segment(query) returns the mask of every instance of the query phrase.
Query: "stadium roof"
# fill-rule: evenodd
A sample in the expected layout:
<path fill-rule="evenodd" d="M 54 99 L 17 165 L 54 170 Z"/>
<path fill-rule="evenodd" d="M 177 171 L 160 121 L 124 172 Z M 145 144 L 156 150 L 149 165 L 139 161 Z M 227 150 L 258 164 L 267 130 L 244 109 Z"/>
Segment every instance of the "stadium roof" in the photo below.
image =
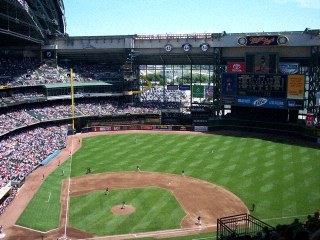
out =
<path fill-rule="evenodd" d="M 48 39 L 63 35 L 65 34 L 65 25 L 64 6 L 62 0 L 1 0 L 0 9 L 0 44 L 5 46 L 10 45 L 33 43 L 40 44 L 45 43 Z"/>

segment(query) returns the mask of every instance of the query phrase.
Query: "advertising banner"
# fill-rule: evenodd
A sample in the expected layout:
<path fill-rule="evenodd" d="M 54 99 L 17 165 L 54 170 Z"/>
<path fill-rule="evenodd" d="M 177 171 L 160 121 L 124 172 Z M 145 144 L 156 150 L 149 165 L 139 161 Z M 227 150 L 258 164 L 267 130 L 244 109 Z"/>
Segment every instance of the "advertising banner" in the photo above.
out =
<path fill-rule="evenodd" d="M 172 126 L 170 125 L 154 125 L 153 128 L 153 130 L 164 131 L 171 131 L 172 130 Z"/>
<path fill-rule="evenodd" d="M 209 107 L 203 106 L 192 106 L 190 110 L 192 112 L 190 113 L 198 112 L 196 113 L 201 112 L 209 112 L 211 111 Z"/>
<path fill-rule="evenodd" d="M 167 85 L 167 90 L 178 90 L 179 86 L 177 85 Z"/>
<path fill-rule="evenodd" d="M 200 85 L 193 85 L 192 88 L 192 97 L 197 98 L 204 98 L 204 86 Z"/>
<path fill-rule="evenodd" d="M 233 96 L 222 96 L 221 99 L 221 104 L 227 105 L 231 105 L 235 104 L 235 98 L 237 97 Z"/>
<path fill-rule="evenodd" d="M 270 108 L 284 108 L 286 107 L 286 103 L 285 99 L 268 98 L 250 97 L 246 96 L 248 97 L 237 97 L 236 100 L 236 105 L 243 106 L 257 107 Z"/>
<path fill-rule="evenodd" d="M 142 128 L 140 129 L 147 130 L 152 130 L 153 129 L 152 125 L 145 125 L 140 127 Z"/>
<path fill-rule="evenodd" d="M 179 90 L 184 91 L 186 91 L 191 90 L 191 86 L 189 85 L 179 85 Z"/>
<path fill-rule="evenodd" d="M 297 109 L 297 110 L 305 108 L 304 107 L 304 100 L 289 100 L 288 99 L 287 104 L 288 109 Z"/>
<path fill-rule="evenodd" d="M 297 75 L 288 75 L 288 79 L 287 98 L 289 99 L 304 99 L 304 93 L 305 77 L 304 75 L 300 75 L 296 74 Z"/>
<path fill-rule="evenodd" d="M 100 128 L 98 127 L 93 127 L 92 130 L 92 132 L 99 132 L 100 130 Z"/>
<path fill-rule="evenodd" d="M 213 90 L 214 92 L 213 86 L 205 86 L 205 98 L 213 98 Z"/>
<path fill-rule="evenodd" d="M 245 73 L 245 63 L 243 62 L 228 62 L 227 71 L 227 72 L 232 73 Z"/>
<path fill-rule="evenodd" d="M 297 63 L 287 63 L 281 62 L 283 63 L 279 63 L 279 67 L 280 73 L 285 74 L 294 74 L 298 73 L 299 69 L 299 64 Z"/>
<path fill-rule="evenodd" d="M 222 104 L 225 104 L 230 105 L 235 103 L 235 98 L 237 91 L 237 74 L 233 73 L 223 73 L 221 79 L 221 100 Z"/>
<path fill-rule="evenodd" d="M 316 102 L 315 106 L 320 106 L 320 91 L 316 93 Z"/>
<path fill-rule="evenodd" d="M 289 39 L 285 36 L 273 35 L 261 35 L 257 36 L 243 36 L 238 39 L 238 44 L 242 45 L 243 46 L 275 46 L 287 44 L 288 40 Z"/>
<path fill-rule="evenodd" d="M 208 132 L 208 126 L 194 126 L 194 131 L 199 132 Z"/>
<path fill-rule="evenodd" d="M 233 73 L 224 73 L 222 74 L 221 83 L 221 92 L 222 96 L 235 96 L 237 91 L 237 75 Z"/>
<path fill-rule="evenodd" d="M 278 45 L 277 40 L 278 40 L 278 36 L 247 36 L 247 46 L 265 46 Z"/>

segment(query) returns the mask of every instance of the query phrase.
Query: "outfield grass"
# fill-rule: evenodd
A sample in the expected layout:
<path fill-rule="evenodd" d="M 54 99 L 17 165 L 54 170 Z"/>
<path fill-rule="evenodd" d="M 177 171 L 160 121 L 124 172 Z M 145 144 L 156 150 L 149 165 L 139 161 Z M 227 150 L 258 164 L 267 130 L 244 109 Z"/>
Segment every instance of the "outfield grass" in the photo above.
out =
<path fill-rule="evenodd" d="M 71 226 L 84 231 L 100 236 L 134 232 L 140 232 L 162 230 L 173 228 L 180 228 L 180 223 L 185 214 L 176 200 L 170 191 L 153 187 L 147 188 L 137 188 L 131 189 L 113 190 L 106 196 L 103 191 L 98 191 L 84 195 L 73 197 L 71 198 L 70 221 Z M 135 208 L 135 212 L 128 215 L 114 215 L 111 211 L 112 206 L 120 205 L 124 199 L 127 203 Z"/>
<path fill-rule="evenodd" d="M 297 215 L 302 221 L 307 214 L 311 214 L 319 208 L 320 196 L 320 150 L 316 149 L 268 141 L 259 139 L 205 134 L 201 135 L 167 134 L 124 134 L 104 135 L 83 139 L 83 146 L 73 157 L 71 177 L 85 175 L 87 166 L 92 169 L 92 173 L 126 171 L 135 171 L 136 165 L 139 165 L 142 171 L 161 172 L 180 174 L 183 169 L 187 175 L 220 185 L 231 191 L 241 198 L 250 210 L 252 203 L 257 207 L 253 215 L 273 225 L 291 222 Z M 24 213 L 24 218 L 19 219 L 19 223 L 23 225 L 29 222 L 33 221 L 32 214 L 41 202 L 45 202 L 48 196 L 48 189 L 61 187 L 59 181 L 53 180 L 47 187 L 42 186 L 36 197 L 39 200 L 33 200 Z M 59 179 L 60 170 L 56 171 L 51 178 Z M 38 230 L 42 222 L 32 223 Z M 135 229 L 129 229 L 128 232 L 135 232 Z M 47 218 L 43 212 L 42 219 Z"/>

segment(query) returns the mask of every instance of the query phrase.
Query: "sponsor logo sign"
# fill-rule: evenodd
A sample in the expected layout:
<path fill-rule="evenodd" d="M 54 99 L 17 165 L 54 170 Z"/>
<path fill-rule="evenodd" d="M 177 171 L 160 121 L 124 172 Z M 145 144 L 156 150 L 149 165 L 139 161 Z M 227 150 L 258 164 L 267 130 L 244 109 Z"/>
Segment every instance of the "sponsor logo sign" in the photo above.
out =
<path fill-rule="evenodd" d="M 306 76 L 297 74 L 295 75 L 288 75 L 288 79 L 287 98 L 289 99 L 304 99 L 304 89 L 305 81 L 305 77 Z"/>
<path fill-rule="evenodd" d="M 299 69 L 299 64 L 297 63 L 279 63 L 279 67 L 280 73 L 285 74 L 294 74 L 298 73 Z"/>
<path fill-rule="evenodd" d="M 208 130 L 208 126 L 194 126 L 194 131 L 201 132 L 207 132 Z"/>
<path fill-rule="evenodd" d="M 203 106 L 198 106 L 200 107 L 194 106 L 191 108 L 191 112 L 208 112 L 209 110 L 210 109 Z"/>
<path fill-rule="evenodd" d="M 236 97 L 236 105 L 245 106 L 261 107 L 268 108 L 285 108 L 285 101 L 284 99 L 268 98 L 249 97 Z"/>
<path fill-rule="evenodd" d="M 167 85 L 167 90 L 178 90 L 179 86 L 177 85 Z"/>
<path fill-rule="evenodd" d="M 316 104 L 314 105 L 319 106 L 320 106 L 320 91 L 316 93 Z"/>
<path fill-rule="evenodd" d="M 205 86 L 205 98 L 212 98 L 213 96 L 214 89 L 213 86 Z"/>
<path fill-rule="evenodd" d="M 304 107 L 304 101 L 302 100 L 289 100 L 288 99 L 287 104 L 288 109 L 303 109 Z"/>
<path fill-rule="evenodd" d="M 256 99 L 253 103 L 253 105 L 258 107 L 261 106 L 265 105 L 268 101 L 266 98 L 260 98 Z"/>
<path fill-rule="evenodd" d="M 238 38 L 238 44 L 244 46 L 274 46 L 287 44 L 288 40 L 289 39 L 285 36 L 273 35 L 259 35 L 257 36 L 243 36 Z"/>
<path fill-rule="evenodd" d="M 189 85 L 179 85 L 179 90 L 184 91 L 191 90 L 191 86 Z"/>
<path fill-rule="evenodd" d="M 204 98 L 204 86 L 200 85 L 193 85 L 192 88 L 192 97 L 197 98 Z"/>
<path fill-rule="evenodd" d="M 172 130 L 172 126 L 164 125 L 155 125 L 154 127 L 153 125 L 153 130 L 167 131 L 171 131 Z"/>
<path fill-rule="evenodd" d="M 229 96 L 231 97 L 226 96 L 222 96 L 221 99 L 221 103 L 227 105 L 233 105 L 235 102 L 235 96 Z"/>
<path fill-rule="evenodd" d="M 228 64 L 227 71 L 231 73 L 233 72 L 234 73 L 244 73 L 245 71 L 245 63 L 243 62 L 229 62 Z"/>
<path fill-rule="evenodd" d="M 237 75 L 233 73 L 223 73 L 222 76 L 222 80 L 221 78 L 222 83 L 221 86 L 221 90 L 222 96 L 232 96 L 236 95 L 237 85 Z"/>

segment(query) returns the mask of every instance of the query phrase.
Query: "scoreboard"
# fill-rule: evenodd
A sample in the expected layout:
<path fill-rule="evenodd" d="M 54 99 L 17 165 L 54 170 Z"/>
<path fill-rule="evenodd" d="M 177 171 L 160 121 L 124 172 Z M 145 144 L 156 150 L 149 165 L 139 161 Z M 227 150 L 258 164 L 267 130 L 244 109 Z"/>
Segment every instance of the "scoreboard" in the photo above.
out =
<path fill-rule="evenodd" d="M 267 74 L 249 73 L 245 74 L 241 73 L 223 73 L 221 80 L 221 103 L 227 105 L 271 108 L 284 109 L 303 109 L 304 105 L 304 86 L 305 82 L 304 75 L 295 74 L 291 75 L 281 74 L 273 74 L 269 73 Z"/>
<path fill-rule="evenodd" d="M 238 94 L 236 95 L 243 96 L 269 97 L 280 98 L 286 98 L 287 86 L 287 75 L 282 75 L 268 74 L 264 75 L 254 74 L 239 74 L 237 77 L 237 83 Z"/>

